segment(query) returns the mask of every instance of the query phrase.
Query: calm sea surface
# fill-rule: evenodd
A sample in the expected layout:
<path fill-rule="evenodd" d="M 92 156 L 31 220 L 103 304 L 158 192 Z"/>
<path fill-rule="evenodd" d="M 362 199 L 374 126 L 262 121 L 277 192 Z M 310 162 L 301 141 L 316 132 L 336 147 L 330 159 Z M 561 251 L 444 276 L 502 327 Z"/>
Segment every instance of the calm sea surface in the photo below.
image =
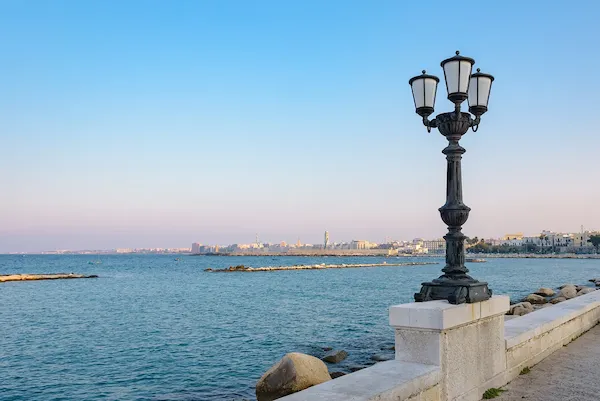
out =
<path fill-rule="evenodd" d="M 259 257 L 181 257 L 177 262 L 174 256 L 100 256 L 101 264 L 89 265 L 97 257 L 83 256 L 0 256 L 0 273 L 34 273 L 67 272 L 99 274 L 99 279 L 17 282 L 0 284 L 0 400 L 254 400 L 254 383 L 267 368 L 288 352 L 296 351 L 323 356 L 322 347 L 342 348 L 349 352 L 348 359 L 331 370 L 347 371 L 350 367 L 368 364 L 372 354 L 392 352 L 384 349 L 393 345 L 393 333 L 387 322 L 389 306 L 410 301 L 422 282 L 438 276 L 442 265 L 220 274 L 202 272 L 205 267 L 220 268 L 238 264 L 256 266 L 327 263 L 438 261 L 442 259 Z M 490 259 L 487 263 L 468 265 L 476 278 L 488 281 L 495 294 L 509 294 L 514 299 L 542 286 L 555 287 L 566 282 L 583 284 L 593 277 L 600 277 L 600 260 Z"/>

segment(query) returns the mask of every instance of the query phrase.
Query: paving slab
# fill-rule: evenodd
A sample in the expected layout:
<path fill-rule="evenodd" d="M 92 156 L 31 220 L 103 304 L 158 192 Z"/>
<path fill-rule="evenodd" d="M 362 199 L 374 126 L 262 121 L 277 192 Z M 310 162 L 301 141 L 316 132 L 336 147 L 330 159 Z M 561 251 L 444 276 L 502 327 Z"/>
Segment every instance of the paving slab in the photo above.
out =
<path fill-rule="evenodd" d="M 600 326 L 597 325 L 589 331 L 531 368 L 530 373 L 519 376 L 502 389 L 508 390 L 493 400 L 500 401 L 551 401 L 555 400 L 566 401 L 587 401 L 600 400 L 600 339 Z"/>

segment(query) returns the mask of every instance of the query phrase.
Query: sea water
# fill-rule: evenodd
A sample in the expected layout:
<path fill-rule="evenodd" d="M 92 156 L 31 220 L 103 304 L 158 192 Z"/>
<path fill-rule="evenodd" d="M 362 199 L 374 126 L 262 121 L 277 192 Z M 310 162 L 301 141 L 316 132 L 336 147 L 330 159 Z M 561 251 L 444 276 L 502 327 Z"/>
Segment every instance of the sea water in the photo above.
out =
<path fill-rule="evenodd" d="M 262 373 L 286 353 L 296 351 L 322 357 L 324 346 L 347 350 L 349 357 L 329 369 L 348 372 L 352 368 L 372 364 L 371 355 L 392 353 L 393 332 L 388 323 L 388 306 L 411 301 L 421 284 L 440 275 L 443 259 L 363 257 L 244 257 L 141 255 L 87 256 L 40 255 L 12 256 L 0 256 L 0 273 L 49 273 L 70 272 L 100 275 L 98 279 L 83 279 L 0 283 L 0 400 L 254 400 L 254 384 Z M 566 283 L 585 284 L 589 278 L 600 277 L 600 260 L 540 259 L 489 259 L 487 263 L 467 264 L 475 278 L 488 281 L 495 294 L 507 294 L 517 299 L 542 286 L 553 287 Z M 207 273 L 204 268 L 220 268 L 241 264 L 254 267 L 263 266 L 326 263 L 398 263 L 410 261 L 435 261 L 438 265 L 263 272 Z M 102 264 L 88 264 L 99 259 Z"/>

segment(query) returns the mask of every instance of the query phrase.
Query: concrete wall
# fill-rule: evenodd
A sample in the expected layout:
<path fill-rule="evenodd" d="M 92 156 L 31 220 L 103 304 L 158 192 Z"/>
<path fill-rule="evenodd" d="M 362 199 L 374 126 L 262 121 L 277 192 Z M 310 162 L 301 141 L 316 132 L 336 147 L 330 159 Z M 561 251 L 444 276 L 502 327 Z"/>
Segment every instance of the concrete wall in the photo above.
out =
<path fill-rule="evenodd" d="M 596 325 L 600 319 L 600 290 L 537 311 L 505 322 L 505 336 L 507 355 L 507 365 L 506 376 L 503 381 L 508 382 L 518 376 L 523 368 L 533 366 L 555 351 L 573 340 Z"/>
<path fill-rule="evenodd" d="M 318 385 L 279 399 L 285 401 L 380 401 L 395 400 L 428 401 L 438 401 L 440 392 L 439 384 L 440 380 L 440 368 L 435 366 L 393 360 L 379 363 L 371 367 Z"/>
<path fill-rule="evenodd" d="M 444 301 L 437 301 L 399 305 L 390 308 L 390 324 L 396 329 L 396 360 L 379 363 L 371 367 L 319 385 L 281 399 L 285 401 L 458 401 L 478 401 L 487 388 L 503 386 L 516 377 L 524 367 L 531 367 L 600 322 L 600 290 L 542 309 L 530 314 L 505 321 L 503 314 L 508 306 L 508 298 L 495 296 L 490 300 L 476 304 L 460 305 L 451 305 Z"/>

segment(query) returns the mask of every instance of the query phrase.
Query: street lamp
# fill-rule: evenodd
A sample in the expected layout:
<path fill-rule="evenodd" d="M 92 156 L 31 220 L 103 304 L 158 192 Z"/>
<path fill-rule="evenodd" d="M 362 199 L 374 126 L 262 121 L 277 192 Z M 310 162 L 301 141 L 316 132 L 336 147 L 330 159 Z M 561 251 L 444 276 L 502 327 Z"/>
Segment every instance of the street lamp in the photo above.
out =
<path fill-rule="evenodd" d="M 481 282 L 469 276 L 465 263 L 465 255 L 464 242 L 466 237 L 461 230 L 469 215 L 470 208 L 463 203 L 462 190 L 461 159 L 466 150 L 459 145 L 459 140 L 470 128 L 475 132 L 478 128 L 482 116 L 487 110 L 493 76 L 479 72 L 471 74 L 475 60 L 460 55 L 457 51 L 455 56 L 441 62 L 444 73 L 448 98 L 456 106 L 453 112 L 439 114 L 432 120 L 427 119 L 434 111 L 436 90 L 439 79 L 425 72 L 409 80 L 417 114 L 421 116 L 429 133 L 432 128 L 437 128 L 450 144 L 442 151 L 447 157 L 447 202 L 439 209 L 442 219 L 448 227 L 448 232 L 444 237 L 446 244 L 446 265 L 442 270 L 444 274 L 431 282 L 423 283 L 420 292 L 414 295 L 416 301 L 421 302 L 433 300 L 448 300 L 451 304 L 472 303 L 489 299 L 492 293 L 486 282 Z M 461 112 L 461 104 L 468 99 L 469 113 Z"/>

